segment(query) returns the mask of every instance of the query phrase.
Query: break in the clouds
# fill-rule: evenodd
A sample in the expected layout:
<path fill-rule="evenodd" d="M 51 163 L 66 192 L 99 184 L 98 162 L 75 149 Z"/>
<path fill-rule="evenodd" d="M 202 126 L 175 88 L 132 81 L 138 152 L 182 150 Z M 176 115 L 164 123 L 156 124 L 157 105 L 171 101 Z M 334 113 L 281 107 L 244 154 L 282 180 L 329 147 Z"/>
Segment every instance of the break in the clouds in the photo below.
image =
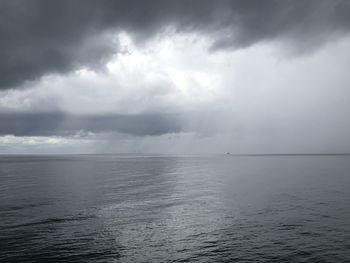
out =
<path fill-rule="evenodd" d="M 130 1 L 87 1 L 73 0 L 55 1 L 39 0 L 27 1 L 0 1 L 0 152 L 128 152 L 333 152 L 350 151 L 347 135 L 350 131 L 347 84 L 350 80 L 347 73 L 350 62 L 349 51 L 350 5 L 348 1 Z"/>

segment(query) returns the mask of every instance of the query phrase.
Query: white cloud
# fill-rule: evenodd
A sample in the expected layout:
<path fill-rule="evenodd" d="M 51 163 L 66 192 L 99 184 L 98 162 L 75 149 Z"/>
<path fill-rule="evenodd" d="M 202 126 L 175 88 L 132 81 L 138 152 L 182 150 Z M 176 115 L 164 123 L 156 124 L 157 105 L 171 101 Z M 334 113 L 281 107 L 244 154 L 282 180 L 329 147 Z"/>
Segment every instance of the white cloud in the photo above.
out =
<path fill-rule="evenodd" d="M 64 112 L 76 114 L 107 113 L 119 113 L 124 114 L 146 112 L 172 112 L 182 108 L 183 110 L 194 109 L 218 99 L 221 95 L 221 78 L 220 69 L 217 64 L 218 57 L 224 57 L 223 53 L 208 55 L 207 50 L 209 44 L 203 40 L 195 43 L 195 36 L 188 35 L 178 36 L 173 36 L 152 42 L 143 47 L 136 47 L 125 33 L 119 36 L 124 51 L 115 55 L 107 64 L 105 72 L 95 72 L 86 68 L 82 68 L 68 75 L 63 76 L 57 75 L 44 76 L 39 82 L 29 84 L 30 88 L 25 90 L 13 90 L 3 92 L 0 101 L 0 107 L 5 110 L 40 111 L 60 110 Z"/>
<path fill-rule="evenodd" d="M 123 52 L 115 55 L 107 64 L 105 72 L 96 72 L 83 68 L 64 76 L 53 75 L 43 77 L 40 81 L 31 84 L 29 89 L 3 91 L 0 96 L 0 110 L 5 111 L 59 111 L 71 114 L 111 114 L 161 113 L 168 112 L 181 114 L 186 131 L 178 134 L 138 138 L 121 136 L 103 136 L 89 146 L 98 151 L 131 151 L 206 152 L 237 151 L 241 152 L 335 151 L 346 151 L 350 146 L 346 137 L 350 131 L 348 98 L 350 94 L 347 88 L 350 78 L 347 71 L 350 59 L 348 50 L 350 39 L 345 38 L 339 42 L 330 44 L 312 55 L 293 58 L 287 57 L 282 53 L 282 49 L 273 43 L 257 45 L 233 52 L 225 51 L 209 53 L 210 40 L 196 35 L 162 35 L 142 46 L 135 45 L 127 34 L 123 33 L 119 37 Z M 12 140 L 12 144 L 38 144 L 42 145 L 59 144 L 76 145 L 77 141 L 63 138 L 31 139 L 21 139 L 10 137 L 3 137 L 0 141 L 3 145 Z M 103 139 L 109 143 L 103 144 Z"/>

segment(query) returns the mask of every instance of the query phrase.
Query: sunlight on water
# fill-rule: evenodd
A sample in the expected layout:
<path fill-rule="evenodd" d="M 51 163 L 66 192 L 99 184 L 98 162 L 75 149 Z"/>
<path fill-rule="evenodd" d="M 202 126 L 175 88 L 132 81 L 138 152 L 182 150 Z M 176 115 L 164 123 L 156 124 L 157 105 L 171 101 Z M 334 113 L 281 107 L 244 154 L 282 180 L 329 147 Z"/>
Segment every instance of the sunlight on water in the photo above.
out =
<path fill-rule="evenodd" d="M 290 261 L 295 262 L 340 262 L 350 261 L 350 206 L 350 194 L 348 190 L 350 185 L 350 156 L 257 156 L 253 157 L 225 156 L 195 156 L 191 157 L 153 156 L 83 155 L 79 156 L 34 157 L 24 156 L 0 157 L 0 262 L 230 262 L 234 261 L 251 262 L 261 261 L 270 262 Z"/>

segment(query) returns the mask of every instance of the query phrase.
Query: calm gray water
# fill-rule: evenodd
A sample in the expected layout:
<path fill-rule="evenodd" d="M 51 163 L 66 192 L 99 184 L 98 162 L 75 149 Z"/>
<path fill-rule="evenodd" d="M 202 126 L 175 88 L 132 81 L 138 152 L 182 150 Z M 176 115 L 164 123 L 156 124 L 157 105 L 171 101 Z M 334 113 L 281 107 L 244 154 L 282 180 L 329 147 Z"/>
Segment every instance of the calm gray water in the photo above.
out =
<path fill-rule="evenodd" d="M 350 262 L 350 156 L 270 156 L 242 157 L 234 156 L 183 157 L 149 156 L 87 155 L 81 156 L 30 157 L 26 156 L 0 157 L 0 262 Z"/>

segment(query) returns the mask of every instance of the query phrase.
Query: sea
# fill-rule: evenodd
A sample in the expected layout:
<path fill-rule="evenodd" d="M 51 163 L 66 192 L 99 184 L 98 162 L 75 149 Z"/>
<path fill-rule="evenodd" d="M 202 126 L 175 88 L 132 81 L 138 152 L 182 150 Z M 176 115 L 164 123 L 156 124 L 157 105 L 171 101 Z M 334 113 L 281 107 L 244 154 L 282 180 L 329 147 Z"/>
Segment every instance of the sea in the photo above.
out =
<path fill-rule="evenodd" d="M 0 262 L 211 262 L 350 262 L 350 155 L 262 155 L 258 156 L 208 155 L 169 156 L 163 155 L 86 155 L 10 156 L 0 155 Z"/>

